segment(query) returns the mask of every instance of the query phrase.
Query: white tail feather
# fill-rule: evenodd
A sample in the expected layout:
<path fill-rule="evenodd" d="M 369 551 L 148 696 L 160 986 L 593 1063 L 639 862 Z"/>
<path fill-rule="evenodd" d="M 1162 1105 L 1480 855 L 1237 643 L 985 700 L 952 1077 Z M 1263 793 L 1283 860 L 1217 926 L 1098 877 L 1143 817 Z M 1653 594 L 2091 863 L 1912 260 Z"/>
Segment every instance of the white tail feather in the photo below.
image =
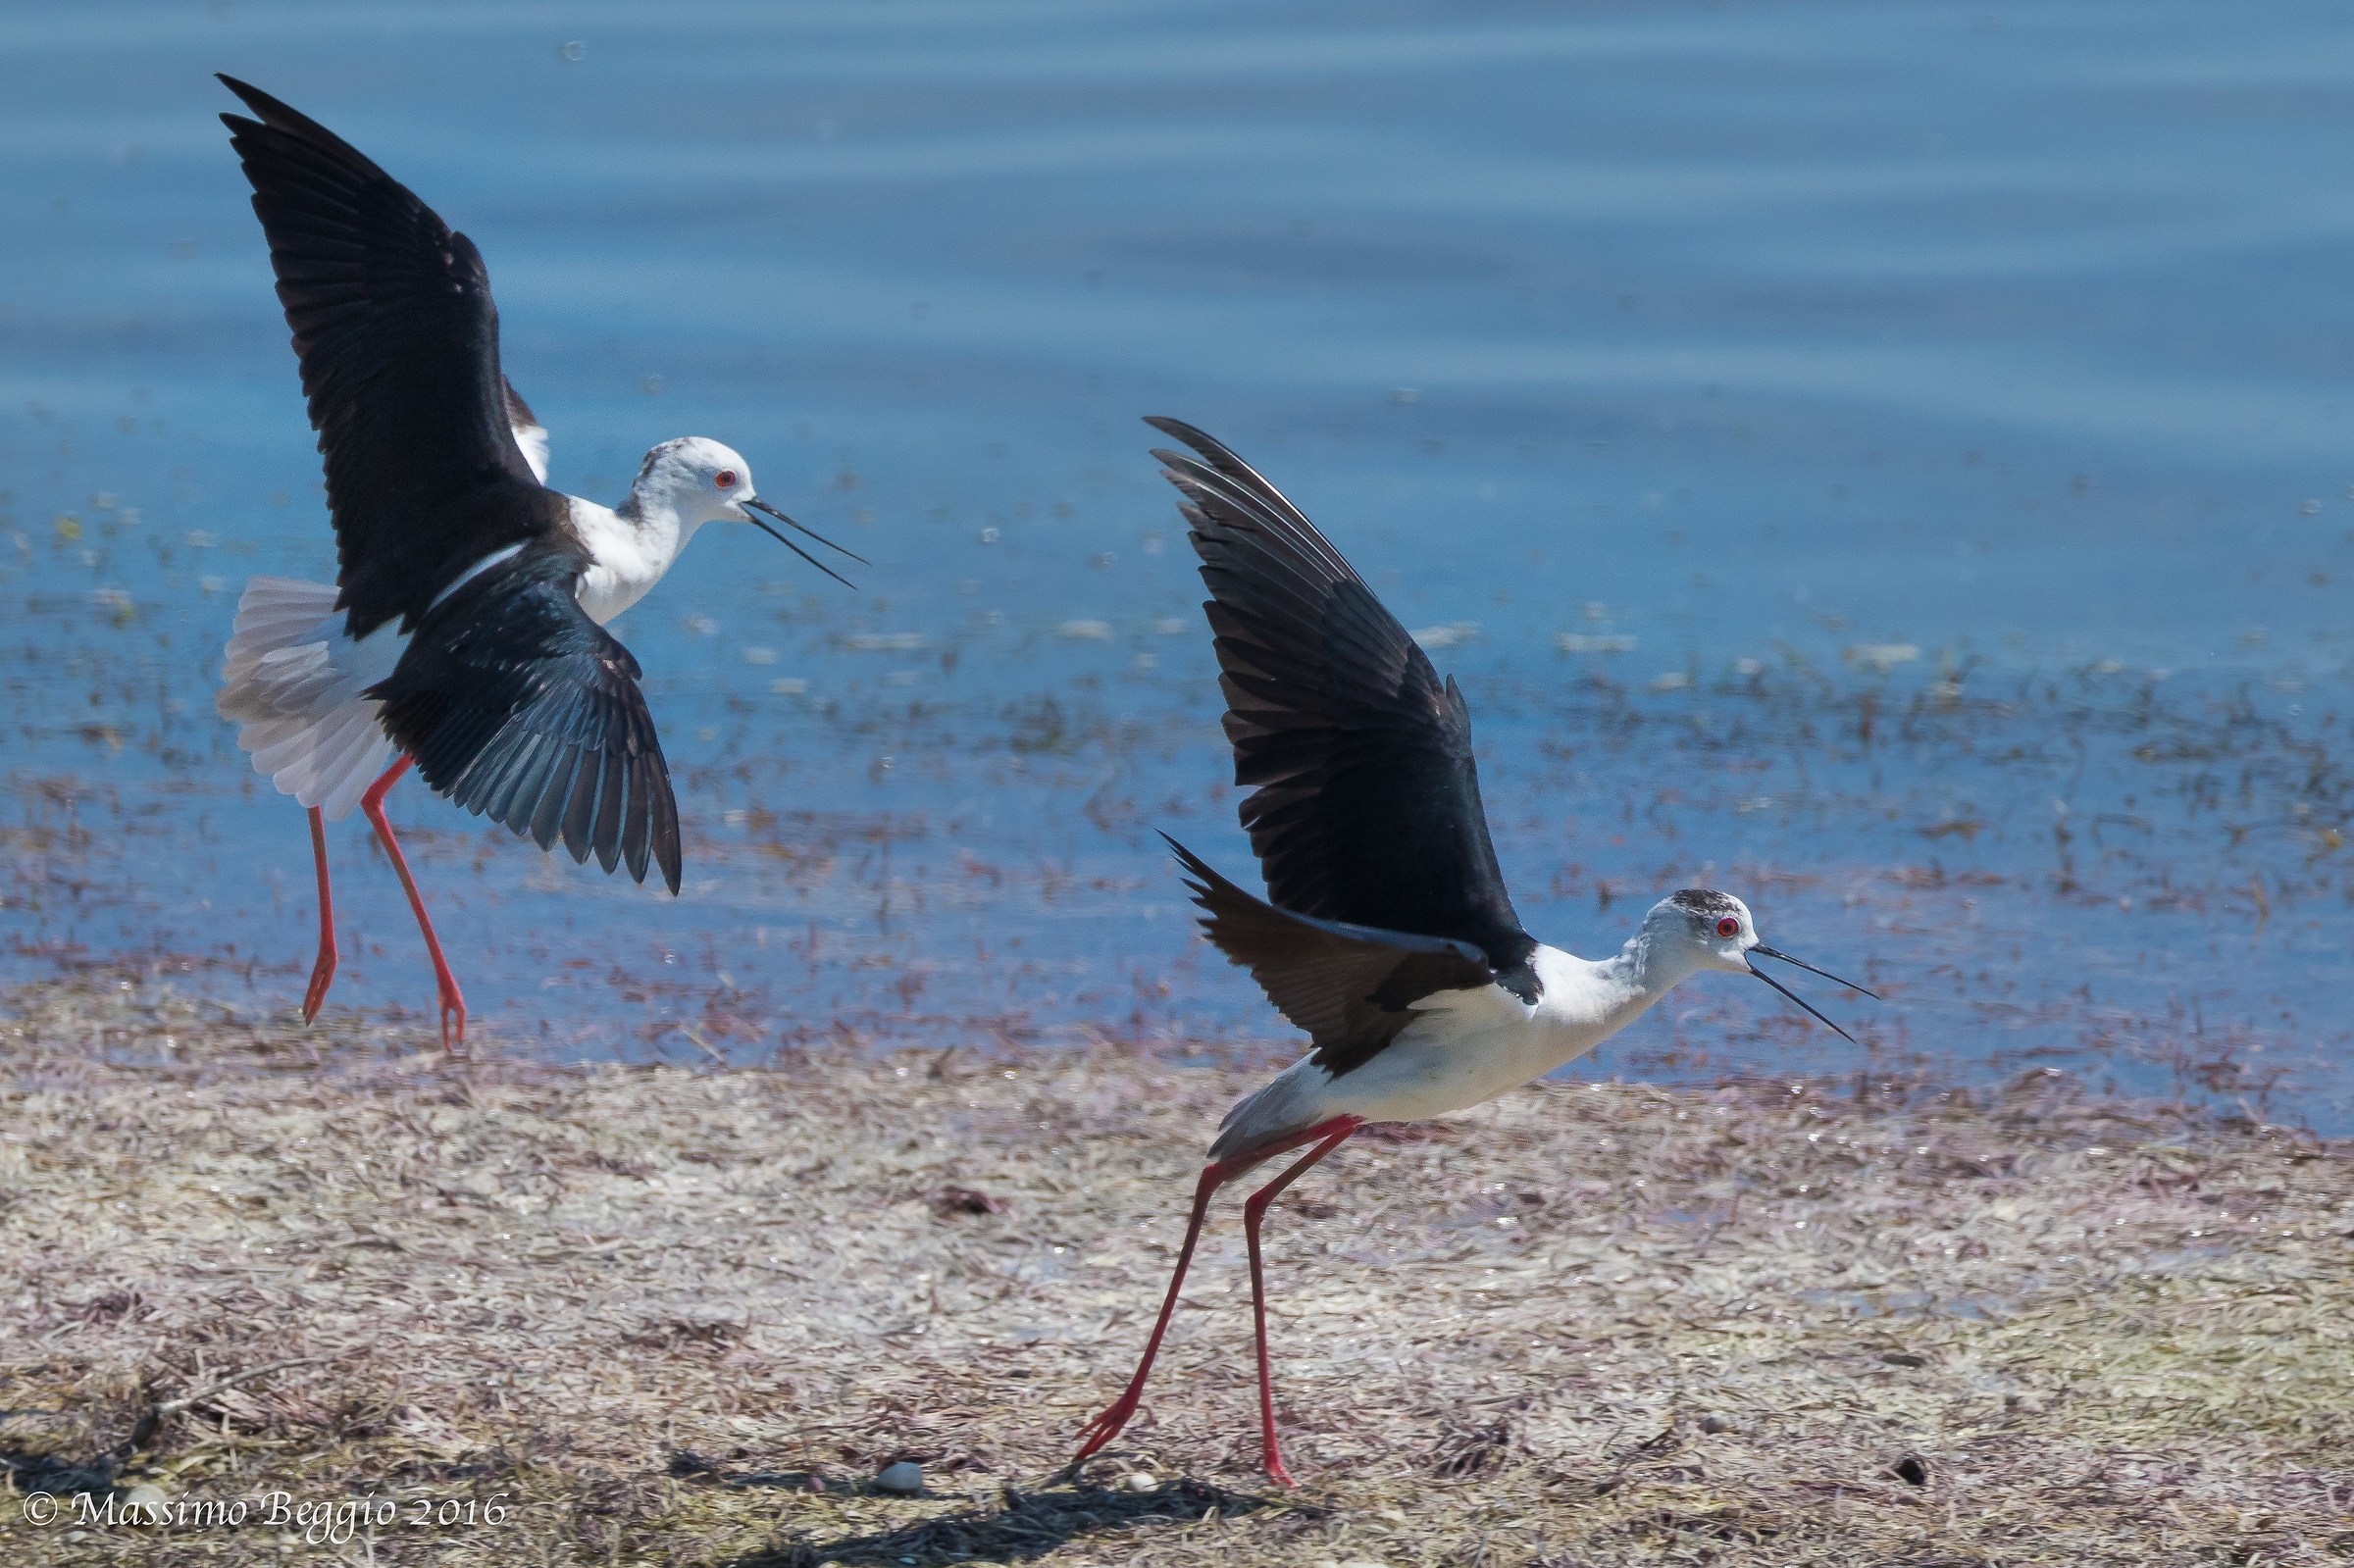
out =
<path fill-rule="evenodd" d="M 356 643 L 348 635 L 333 585 L 276 578 L 251 579 L 243 592 L 225 659 L 217 710 L 239 725 L 238 744 L 252 754 L 255 770 L 271 778 L 279 790 L 335 820 L 350 814 L 371 782 L 391 764 L 397 750 L 380 727 L 380 704 L 360 694 L 392 673 L 406 640 L 389 623 Z"/>

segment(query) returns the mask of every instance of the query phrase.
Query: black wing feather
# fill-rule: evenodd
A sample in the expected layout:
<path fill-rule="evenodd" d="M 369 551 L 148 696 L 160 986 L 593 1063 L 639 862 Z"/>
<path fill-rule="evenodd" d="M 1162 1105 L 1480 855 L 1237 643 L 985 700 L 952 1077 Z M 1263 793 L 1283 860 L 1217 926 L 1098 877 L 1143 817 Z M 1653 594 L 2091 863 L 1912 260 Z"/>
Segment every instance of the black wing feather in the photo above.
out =
<path fill-rule="evenodd" d="M 544 850 L 561 841 L 578 862 L 593 853 L 607 873 L 625 861 L 635 881 L 644 882 L 650 857 L 674 894 L 681 886 L 680 830 L 669 777 L 634 656 L 582 610 L 576 595 L 580 562 L 557 548 L 530 550 L 468 582 L 421 621 L 392 675 L 367 693 L 383 702 L 383 727 L 415 761 L 425 783 L 459 805 L 533 837 Z"/>
<path fill-rule="evenodd" d="M 393 619 L 412 628 L 442 589 L 486 553 L 560 530 L 568 517 L 561 498 L 539 486 L 513 436 L 508 389 L 499 369 L 497 316 L 484 264 L 474 245 L 378 166 L 314 121 L 246 83 L 221 77 L 259 119 L 224 114 L 264 228 L 325 465 L 329 503 L 337 532 L 341 601 L 355 638 Z"/>
<path fill-rule="evenodd" d="M 1497 863 L 1479 793 L 1466 703 L 1452 680 L 1442 682 L 1421 649 L 1316 528 L 1262 477 L 1213 438 L 1176 420 L 1147 421 L 1200 455 L 1155 450 L 1182 501 L 1210 599 L 1205 605 L 1228 706 L 1224 727 L 1235 751 L 1237 784 L 1253 788 L 1239 810 L 1265 875 L 1270 902 L 1285 912 L 1355 927 L 1467 942 L 1485 954 L 1500 983 L 1531 1001 L 1537 986 L 1527 962 L 1536 945 L 1517 921 Z"/>
<path fill-rule="evenodd" d="M 1495 985 L 1496 971 L 1475 944 L 1441 936 L 1407 935 L 1284 911 L 1248 893 L 1164 834 L 1187 876 L 1207 936 L 1232 962 L 1249 970 L 1280 1011 L 1314 1041 L 1313 1060 L 1337 1077 L 1372 1059 L 1413 1019 L 1413 1004 L 1439 991 Z"/>

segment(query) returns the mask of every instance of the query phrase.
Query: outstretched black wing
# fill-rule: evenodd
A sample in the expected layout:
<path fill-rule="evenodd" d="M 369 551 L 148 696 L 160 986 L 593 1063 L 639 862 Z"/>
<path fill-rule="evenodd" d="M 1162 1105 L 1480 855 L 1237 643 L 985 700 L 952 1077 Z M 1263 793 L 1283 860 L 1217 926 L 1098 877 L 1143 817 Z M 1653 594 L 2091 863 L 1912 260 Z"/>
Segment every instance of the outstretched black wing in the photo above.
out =
<path fill-rule="evenodd" d="M 1533 1001 L 1537 984 L 1526 963 L 1536 944 L 1517 922 L 1494 853 L 1479 792 L 1466 703 L 1336 549 L 1269 482 L 1216 440 L 1178 420 L 1147 421 L 1199 453 L 1153 452 L 1178 489 L 1211 599 L 1204 606 L 1213 633 L 1239 784 L 1254 788 L 1239 810 L 1265 875 L 1270 901 L 1281 910 L 1355 927 L 1466 942 L 1484 954 L 1501 984 Z"/>
<path fill-rule="evenodd" d="M 310 119 L 248 84 L 222 76 L 258 119 L 225 113 L 266 236 L 326 468 L 328 498 L 337 532 L 341 601 L 355 638 L 391 619 L 412 626 L 444 587 L 492 551 L 559 530 L 567 514 L 561 498 L 539 486 L 513 434 L 498 355 L 497 318 L 484 264 L 474 245 L 365 156 Z"/>
<path fill-rule="evenodd" d="M 608 873 L 625 860 L 634 880 L 644 881 L 650 856 L 674 894 L 682 884 L 679 828 L 673 791 L 651 715 L 638 682 L 640 667 L 625 647 L 590 620 L 575 596 L 581 562 L 563 549 L 540 546 L 478 575 L 423 617 L 392 675 L 367 693 L 383 701 L 383 727 L 415 761 L 427 784 L 464 807 L 532 836 L 544 850 L 560 838 L 578 862 L 593 852 Z"/>
<path fill-rule="evenodd" d="M 1469 988 L 1495 984 L 1498 976 L 1484 954 L 1473 944 L 1439 936 L 1409 935 L 1294 914 L 1252 896 L 1164 834 L 1189 879 L 1206 935 L 1233 963 L 1248 968 L 1277 1008 L 1314 1042 L 1313 1060 L 1337 1078 L 1375 1056 L 1412 1020 L 1412 1005 L 1439 990 Z"/>

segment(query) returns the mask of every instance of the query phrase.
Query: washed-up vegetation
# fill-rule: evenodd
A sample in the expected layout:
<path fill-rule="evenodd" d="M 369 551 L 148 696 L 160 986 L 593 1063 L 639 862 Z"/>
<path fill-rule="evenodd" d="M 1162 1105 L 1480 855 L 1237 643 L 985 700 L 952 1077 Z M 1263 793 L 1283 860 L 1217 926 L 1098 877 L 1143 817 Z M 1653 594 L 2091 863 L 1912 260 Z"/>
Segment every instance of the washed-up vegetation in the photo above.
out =
<path fill-rule="evenodd" d="M 1980 1093 L 1877 1074 L 1684 1088 L 1545 1084 L 1445 1124 L 1362 1138 L 1284 1199 L 1269 1227 L 1279 1390 L 1298 1492 L 1274 1492 L 1258 1477 L 1240 1236 L 1230 1213 L 1207 1246 L 1144 1417 L 1079 1477 L 1058 1476 L 1076 1431 L 1119 1387 L 1158 1299 L 1202 1143 L 1251 1065 L 1110 1044 L 1041 1054 L 978 1038 L 875 1054 L 849 1044 L 784 1052 L 763 1067 L 557 1067 L 499 1052 L 445 1062 L 416 1028 L 347 1023 L 308 1037 L 254 1027 L 150 981 L 95 976 L 11 994 L 0 1026 L 1 1448 L 13 1491 L 67 1499 L 47 1527 L 0 1507 L 0 1557 L 13 1565 L 260 1563 L 791 1565 L 1005 1562 L 1185 1564 L 2323 1564 L 2354 1552 L 2354 1150 L 2276 1126 L 2098 1097 L 2045 1070 Z M 102 1501 L 250 1501 L 247 1524 L 75 1524 L 74 1492 Z M 393 1502 L 395 1520 L 312 1545 L 263 1512 L 270 1492 L 317 1505 Z M 916 1495 L 878 1485 L 902 1463 L 922 1468 Z"/>

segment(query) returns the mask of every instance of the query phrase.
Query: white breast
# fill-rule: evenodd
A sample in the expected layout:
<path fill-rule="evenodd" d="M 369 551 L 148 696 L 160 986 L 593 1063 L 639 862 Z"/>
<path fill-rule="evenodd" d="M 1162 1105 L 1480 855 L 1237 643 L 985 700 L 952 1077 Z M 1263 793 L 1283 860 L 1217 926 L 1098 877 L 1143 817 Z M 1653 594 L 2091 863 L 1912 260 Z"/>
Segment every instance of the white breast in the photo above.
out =
<path fill-rule="evenodd" d="M 677 524 L 663 517 L 631 518 L 582 498 L 567 496 L 573 525 L 588 551 L 590 563 L 580 583 L 577 596 L 589 617 L 602 627 L 639 602 L 664 575 L 685 543 Z"/>
<path fill-rule="evenodd" d="M 1482 1103 L 1575 1061 L 1634 1019 L 1661 994 L 1634 985 L 1620 960 L 1594 962 L 1540 945 L 1531 960 L 1541 986 L 1539 1001 L 1532 1006 L 1499 986 L 1436 993 L 1418 1006 L 1416 1018 L 1371 1060 L 1336 1078 L 1305 1057 L 1230 1112 L 1212 1155 L 1236 1152 L 1337 1116 L 1356 1116 L 1369 1122 L 1409 1121 L 1439 1116 Z"/>

